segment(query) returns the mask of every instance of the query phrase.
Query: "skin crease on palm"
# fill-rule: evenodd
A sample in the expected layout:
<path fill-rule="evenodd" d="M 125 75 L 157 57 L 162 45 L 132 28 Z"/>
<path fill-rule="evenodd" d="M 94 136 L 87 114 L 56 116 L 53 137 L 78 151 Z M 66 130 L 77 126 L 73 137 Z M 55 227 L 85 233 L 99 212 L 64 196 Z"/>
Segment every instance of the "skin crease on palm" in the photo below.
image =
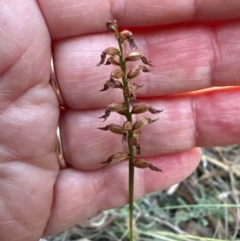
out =
<path fill-rule="evenodd" d="M 108 78 L 112 67 L 103 66 L 97 67 L 102 49 L 116 45 L 113 35 L 105 30 L 105 22 L 110 19 L 117 19 L 120 25 L 132 30 L 137 27 L 134 35 L 139 49 L 156 65 L 152 72 L 140 76 L 137 83 L 145 84 L 139 92 L 139 99 L 159 109 L 164 109 L 157 122 L 146 127 L 141 133 L 141 141 L 142 151 L 149 161 L 162 169 L 164 173 L 156 173 L 149 170 L 136 170 L 135 183 L 135 195 L 136 199 L 148 192 L 164 189 L 184 179 L 192 173 L 199 163 L 200 155 L 196 147 L 234 144 L 240 141 L 240 0 L 227 1 L 223 0 L 214 1 L 204 0 L 162 1 L 152 0 L 148 1 L 132 0 L 119 1 L 109 0 L 100 1 L 86 0 L 17 0 L 0 0 L 0 171 L 0 240 L 36 241 L 41 237 L 62 231 L 91 216 L 102 210 L 122 206 L 128 202 L 128 168 L 127 160 L 102 169 L 100 163 L 116 152 L 122 150 L 121 138 L 111 133 L 98 131 L 97 127 L 104 126 L 111 123 L 122 123 L 123 118 L 113 114 L 106 122 L 102 123 L 97 117 L 103 114 L 106 104 L 121 101 L 121 94 L 116 90 L 105 93 L 98 92 Z M 69 167 L 60 171 L 55 152 L 56 137 L 59 115 L 58 101 L 54 92 L 49 83 L 51 47 L 54 52 L 56 71 L 63 96 L 69 108 L 60 117 L 64 154 Z M 205 89 L 216 86 L 222 88 Z"/>

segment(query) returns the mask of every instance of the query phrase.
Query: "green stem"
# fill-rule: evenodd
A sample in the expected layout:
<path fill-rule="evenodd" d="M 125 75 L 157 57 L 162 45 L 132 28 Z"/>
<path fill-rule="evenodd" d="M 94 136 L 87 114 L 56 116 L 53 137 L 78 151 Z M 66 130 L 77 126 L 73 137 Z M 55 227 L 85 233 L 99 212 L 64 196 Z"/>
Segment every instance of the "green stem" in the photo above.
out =
<path fill-rule="evenodd" d="M 132 145 L 130 141 L 133 135 L 133 131 L 129 130 L 131 131 L 128 131 L 128 140 L 129 160 L 129 240 L 131 241 L 135 240 L 133 238 L 133 214 L 134 194 L 134 167 L 133 163 L 134 159 L 134 150 Z M 117 38 L 120 52 L 120 63 L 121 69 L 124 73 L 124 77 L 122 78 L 123 88 L 127 88 L 128 86 L 128 81 L 126 78 L 126 67 L 123 55 L 123 46 L 120 40 L 119 35 L 117 23 L 115 21 L 116 32 L 115 30 L 116 38 Z M 130 110 L 130 102 L 128 97 L 124 96 L 124 99 L 126 107 L 126 117 L 128 121 L 132 122 L 132 116 Z"/>

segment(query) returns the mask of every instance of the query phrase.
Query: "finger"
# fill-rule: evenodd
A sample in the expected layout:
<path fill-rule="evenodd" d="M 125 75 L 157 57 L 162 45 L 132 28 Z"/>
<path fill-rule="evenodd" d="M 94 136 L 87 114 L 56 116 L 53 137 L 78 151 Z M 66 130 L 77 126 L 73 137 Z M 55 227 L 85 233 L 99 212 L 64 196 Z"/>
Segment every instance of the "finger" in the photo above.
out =
<path fill-rule="evenodd" d="M 140 131 L 140 145 L 143 156 L 155 156 L 168 153 L 174 153 L 190 149 L 196 146 L 218 146 L 238 143 L 240 140 L 240 108 L 239 104 L 240 98 L 240 87 L 225 89 L 216 89 L 202 93 L 188 94 L 175 97 L 160 98 L 154 101 L 146 102 L 158 110 L 164 109 L 162 113 L 155 115 L 148 113 L 142 115 L 154 119 L 159 118 L 159 120 L 151 124 L 144 126 Z M 128 149 L 122 143 L 122 137 L 109 131 L 98 130 L 97 127 L 102 127 L 112 123 L 119 124 L 123 123 L 124 118 L 116 113 L 112 113 L 106 122 L 99 121 L 98 117 L 104 113 L 104 109 L 94 111 L 66 111 L 61 121 L 62 137 L 65 157 L 68 163 L 75 168 L 79 169 L 92 170 L 102 167 L 101 162 L 106 161 L 110 155 Z M 140 119 L 138 114 L 134 119 Z"/>
<path fill-rule="evenodd" d="M 202 89 L 214 86 L 240 85 L 240 22 L 229 24 L 224 24 L 214 29 L 207 28 L 200 25 L 194 25 L 190 27 L 164 29 L 164 31 L 151 31 L 144 34 L 138 34 L 134 35 L 139 49 L 156 67 L 149 73 L 143 73 L 135 79 L 130 81 L 145 85 L 137 92 L 137 98 L 153 96 L 158 96 L 174 94 Z M 106 92 L 100 92 L 104 84 L 110 77 L 110 72 L 118 67 L 109 66 L 95 66 L 100 60 L 101 52 L 107 47 L 117 45 L 112 32 L 107 35 L 93 35 L 60 42 L 56 46 L 55 50 L 56 68 L 59 82 L 65 101 L 70 108 L 79 109 L 83 109 L 101 107 L 105 106 L 112 102 L 123 101 L 122 92 L 118 89 L 109 90 Z M 141 64 L 139 61 L 132 64 L 136 65 Z M 128 65 L 129 70 L 133 65 Z"/>
<path fill-rule="evenodd" d="M 128 202 L 128 163 L 124 161 L 111 167 L 101 170 L 89 172 L 82 172 L 71 169 L 62 170 L 58 178 L 55 188 L 55 200 L 52 208 L 52 212 L 44 233 L 46 235 L 57 233 L 70 227 L 81 221 L 86 219 L 102 210 L 120 207 Z M 154 158 L 150 158 L 149 161 L 155 165 L 159 166 L 163 171 L 163 173 L 155 172 L 148 170 L 143 170 L 135 168 L 135 199 L 138 199 L 146 193 L 164 189 L 184 179 L 192 173 L 198 164 L 200 159 L 199 151 L 196 149 L 181 153 Z"/>
<path fill-rule="evenodd" d="M 44 15 L 51 34 L 54 39 L 86 34 L 105 31 L 104 24 L 110 19 L 117 19 L 121 26 L 152 26 L 190 21 L 207 20 L 217 20 L 234 19 L 240 17 L 240 4 L 238 0 L 232 0 L 227 2 L 223 0 L 217 1 L 207 1 L 209 0 L 199 1 L 192 0 L 184 1 L 180 1 L 176 4 L 175 0 L 167 1 L 148 1 L 136 0 L 120 1 L 117 3 L 114 1 L 98 1 L 94 0 L 88 1 L 61 1 L 61 2 L 54 0 L 38 0 L 40 6 Z"/>
<path fill-rule="evenodd" d="M 41 236 L 50 212 L 54 182 L 59 168 L 54 150 L 56 139 L 56 129 L 58 116 L 58 112 L 55 94 L 49 84 L 49 80 L 50 70 L 49 66 L 50 60 L 50 40 L 48 32 L 41 14 L 35 1 L 31 0 L 9 0 L 0 2 L 0 99 L 0 204 L 1 208 L 0 227 L 0 240 L 38 240 Z"/>
<path fill-rule="evenodd" d="M 58 104 L 54 93 L 49 83 L 50 69 L 49 65 L 50 61 L 50 39 L 43 19 L 36 3 L 29 0 L 28 4 L 23 0 L 17 4 L 14 0 L 0 2 L 4 10 L 1 19 L 3 23 L 1 39 L 1 55 L 0 76 L 0 130 L 1 128 L 0 143 L 3 149 L 0 149 L 1 161 L 10 161 L 16 159 L 27 160 L 25 159 L 37 158 L 48 154 L 54 150 L 54 144 L 56 140 L 56 130 L 58 115 Z M 29 12 L 33 13 L 35 17 L 34 25 L 29 23 L 25 18 L 30 17 Z M 45 139 L 44 145 L 41 141 Z"/>
<path fill-rule="evenodd" d="M 13 0 L 8 1 L 1 1 L 1 5 L 0 9 L 3 11 L 1 15 L 1 32 L 0 39 L 1 37 L 0 60 L 0 107 L 4 108 L 9 105 L 10 102 L 19 98 L 23 93 L 30 94 L 29 90 L 32 88 L 36 92 L 49 83 L 50 67 L 49 69 L 50 53 L 50 40 L 48 32 L 43 19 L 36 3 L 29 0 L 27 5 L 24 0 L 17 3 Z M 33 10 L 34 18 L 34 23 L 28 21 L 28 17 L 31 18 L 27 13 Z M 22 3 L 26 4 L 22 8 Z M 34 89 L 35 85 L 39 87 Z M 45 96 L 48 98 L 49 95 Z"/>
<path fill-rule="evenodd" d="M 1 224 L 0 228 L 1 234 L 0 233 L 1 240 L 17 240 L 21 241 L 30 240 L 39 240 L 41 237 L 45 226 L 50 214 L 53 195 L 53 189 L 56 179 L 58 171 L 58 163 L 54 161 L 56 157 L 55 153 L 53 152 L 42 157 L 25 160 L 21 160 L 16 159 L 10 162 L 0 162 L 0 177 L 1 215 L 0 220 Z"/>

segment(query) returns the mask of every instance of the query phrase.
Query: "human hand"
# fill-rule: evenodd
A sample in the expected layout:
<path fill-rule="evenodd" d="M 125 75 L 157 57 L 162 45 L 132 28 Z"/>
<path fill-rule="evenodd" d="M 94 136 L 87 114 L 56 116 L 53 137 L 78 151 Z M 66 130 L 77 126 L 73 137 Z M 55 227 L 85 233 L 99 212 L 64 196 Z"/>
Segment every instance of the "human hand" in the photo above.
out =
<path fill-rule="evenodd" d="M 128 166 L 126 161 L 101 169 L 101 162 L 114 152 L 122 150 L 121 140 L 118 136 L 96 130 L 103 124 L 98 118 L 109 103 L 121 101 L 121 93 L 113 90 L 106 94 L 98 91 L 109 77 L 109 71 L 112 67 L 94 67 L 99 62 L 101 50 L 111 45 L 116 46 L 112 33 L 105 32 L 105 22 L 110 19 L 117 19 L 120 26 L 141 27 L 134 34 L 138 47 L 156 66 L 152 72 L 139 77 L 138 82 L 146 85 L 140 89 L 138 99 L 142 99 L 156 108 L 165 110 L 159 116 L 160 120 L 141 132 L 141 147 L 145 156 L 151 156 L 149 160 L 162 169 L 164 173 L 156 173 L 149 170 L 136 170 L 135 183 L 135 195 L 137 199 L 145 193 L 163 189 L 186 178 L 196 167 L 199 161 L 199 151 L 194 146 L 226 145 L 239 142 L 240 136 L 240 90 L 238 86 L 240 82 L 240 25 L 238 20 L 232 20 L 240 17 L 240 1 L 203 1 L 199 4 L 172 1 L 162 2 L 128 1 L 124 3 L 93 1 L 70 1 L 38 0 L 39 6 L 34 0 L 0 1 L 1 40 L 0 89 L 0 158 L 1 162 L 0 179 L 1 215 L 0 236 L 1 240 L 38 240 L 41 236 L 57 233 L 89 217 L 102 210 L 124 205 L 128 202 Z M 56 96 L 49 83 L 50 69 L 51 39 L 53 44 L 56 72 L 63 96 L 68 107 L 61 115 L 60 122 L 65 159 L 69 167 L 60 170 L 55 152 L 56 132 L 59 116 L 59 110 Z M 106 122 L 121 123 L 122 119 L 116 115 L 112 115 Z M 194 20 L 231 20 L 227 22 L 198 23 Z M 215 85 L 225 87 L 230 85 L 236 87 L 204 90 Z M 202 90 L 194 93 L 185 93 L 196 90 Z M 146 28 L 155 24 L 159 27 Z"/>

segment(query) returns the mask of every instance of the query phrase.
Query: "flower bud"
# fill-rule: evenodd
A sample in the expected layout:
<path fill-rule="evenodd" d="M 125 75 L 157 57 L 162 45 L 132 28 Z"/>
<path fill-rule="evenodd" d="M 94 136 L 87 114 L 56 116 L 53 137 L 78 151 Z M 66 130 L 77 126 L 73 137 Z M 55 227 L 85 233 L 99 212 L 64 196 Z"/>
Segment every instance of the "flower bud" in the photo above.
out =
<path fill-rule="evenodd" d="M 117 48 L 113 47 L 109 47 L 107 48 L 102 52 L 104 52 L 108 55 L 113 55 L 111 56 L 115 55 L 119 55 L 120 53 L 120 52 Z"/>
<path fill-rule="evenodd" d="M 133 126 L 133 130 L 138 130 L 144 126 L 148 123 L 152 123 L 158 120 L 158 119 L 153 120 L 149 118 L 145 117 L 142 117 L 141 119 L 135 122 Z"/>
<path fill-rule="evenodd" d="M 111 31 L 116 31 L 116 23 L 109 20 L 106 24 L 107 29 Z"/>
<path fill-rule="evenodd" d="M 128 87 L 124 89 L 124 96 L 129 97 L 131 100 L 132 101 L 136 100 L 136 93 L 138 88 L 144 86 L 142 85 L 138 85 L 135 83 L 132 84 L 128 86 Z"/>
<path fill-rule="evenodd" d="M 128 72 L 127 77 L 127 79 L 131 79 L 134 78 L 140 74 L 143 70 L 143 66 L 142 65 L 138 65 L 136 66 Z"/>
<path fill-rule="evenodd" d="M 125 110 L 126 106 L 125 108 L 125 104 L 117 103 L 113 103 L 109 105 L 108 105 L 104 115 L 98 118 L 103 118 L 104 120 L 102 121 L 104 121 L 109 117 L 111 112 L 117 112 L 123 110 Z"/>
<path fill-rule="evenodd" d="M 123 124 L 123 129 L 129 131 L 127 130 L 132 130 L 132 123 L 129 121 L 125 121 Z"/>
<path fill-rule="evenodd" d="M 134 130 L 138 130 L 144 126 L 148 123 L 148 118 L 146 117 L 144 117 L 134 123 L 133 128 Z"/>
<path fill-rule="evenodd" d="M 132 130 L 132 123 L 129 121 L 125 121 L 123 124 L 124 133 L 123 136 L 122 141 L 127 141 L 128 133 L 129 130 Z"/>
<path fill-rule="evenodd" d="M 106 65 L 110 65 L 111 64 L 119 66 L 120 64 L 120 59 L 118 55 L 112 55 L 114 56 L 110 56 L 107 60 L 105 64 Z"/>
<path fill-rule="evenodd" d="M 111 80 L 106 81 L 104 85 L 103 89 L 99 90 L 101 91 L 105 91 L 109 89 L 110 87 L 110 89 L 115 88 L 123 88 L 123 86 L 121 82 L 113 79 L 109 79 Z"/>
<path fill-rule="evenodd" d="M 112 112 L 113 112 L 121 110 L 126 108 L 125 105 L 126 104 L 120 103 L 113 103 L 109 105 L 108 104 L 107 109 Z"/>
<path fill-rule="evenodd" d="M 135 167 L 142 168 L 147 168 L 149 166 L 149 162 L 144 159 L 137 159 L 135 160 L 134 160 L 133 164 Z"/>
<path fill-rule="evenodd" d="M 148 111 L 153 114 L 156 114 L 161 112 L 164 110 L 159 110 L 155 109 L 149 105 L 147 104 L 139 104 L 141 105 L 137 105 L 133 106 L 132 110 L 131 111 L 132 114 L 140 114 L 145 112 Z"/>
<path fill-rule="evenodd" d="M 128 97 L 132 100 L 130 101 L 136 100 L 136 96 L 135 93 L 133 93 L 129 87 L 125 89 L 124 90 L 124 96 Z"/>
<path fill-rule="evenodd" d="M 146 67 L 142 65 L 138 65 L 136 66 L 128 72 L 127 77 L 127 79 L 132 79 L 136 77 L 142 72 L 150 72 L 151 70 L 146 68 Z"/>
<path fill-rule="evenodd" d="M 121 31 L 119 35 L 121 42 L 123 42 L 129 38 L 131 35 L 132 37 L 132 32 L 128 31 L 129 30 L 124 30 L 122 31 Z"/>
<path fill-rule="evenodd" d="M 140 52 L 134 52 L 130 53 L 126 58 L 125 56 L 125 60 L 126 62 L 131 61 L 135 61 L 140 60 L 143 56 L 144 55 Z"/>
<path fill-rule="evenodd" d="M 122 82 L 118 81 L 119 80 L 114 80 L 114 87 L 112 88 L 123 88 Z"/>
<path fill-rule="evenodd" d="M 128 31 L 129 30 L 125 30 L 121 32 L 120 33 L 120 41 L 123 42 L 126 40 L 128 41 L 131 49 L 137 49 L 136 43 L 135 43 L 132 32 Z"/>
<path fill-rule="evenodd" d="M 107 48 L 103 51 L 101 55 L 101 59 L 99 63 L 96 65 L 99 66 L 104 63 L 105 60 L 107 55 L 119 55 L 120 53 L 120 52 L 117 48 L 113 47 L 108 47 L 110 48 Z"/>
<path fill-rule="evenodd" d="M 133 106 L 132 110 L 131 111 L 132 114 L 140 114 L 145 112 L 148 111 L 149 107 L 149 105 L 147 104 L 139 104 L 141 105 L 137 105 Z"/>
<path fill-rule="evenodd" d="M 141 59 L 141 61 L 145 64 L 153 67 L 154 65 L 151 64 L 151 61 L 147 60 L 147 58 L 140 52 L 133 52 L 129 54 L 125 59 L 126 62 L 131 61 L 136 61 Z"/>
<path fill-rule="evenodd" d="M 112 155 L 105 161 L 104 161 L 100 163 L 105 164 L 105 166 L 109 165 L 112 161 L 120 161 L 128 158 L 129 156 L 129 154 L 125 152 L 119 152 L 117 153 Z"/>
<path fill-rule="evenodd" d="M 124 128 L 122 126 L 115 124 L 109 124 L 111 125 L 106 125 L 108 126 L 98 128 L 98 129 L 107 131 L 109 130 L 114 133 L 117 134 L 123 135 L 124 133 Z"/>
<path fill-rule="evenodd" d="M 133 135 L 131 139 L 130 140 L 131 145 L 135 146 L 136 148 L 136 155 L 141 155 L 140 142 L 139 138 L 139 134 L 138 131 L 134 130 L 133 133 Z"/>
<path fill-rule="evenodd" d="M 106 131 L 110 130 L 113 133 L 122 135 L 122 141 L 127 141 L 127 134 L 128 136 L 127 130 L 125 130 L 122 126 L 115 124 L 109 124 L 111 125 L 106 125 L 108 126 L 98 128 L 98 129 Z"/>
<path fill-rule="evenodd" d="M 133 166 L 134 165 L 135 167 L 142 168 L 149 168 L 154 171 L 161 172 L 163 171 L 159 168 L 155 166 L 146 160 L 141 158 L 142 159 L 138 159 L 134 160 Z"/>
<path fill-rule="evenodd" d="M 134 83 L 129 86 L 129 87 L 132 93 L 136 93 L 137 89 L 144 86 L 145 85 L 138 85 L 135 83 Z"/>
<path fill-rule="evenodd" d="M 124 77 L 125 74 L 123 73 L 125 72 L 120 69 L 117 69 L 111 72 L 111 76 L 117 79 Z"/>
<path fill-rule="evenodd" d="M 115 112 L 119 113 L 118 114 L 126 116 L 126 109 L 121 109 Z"/>

